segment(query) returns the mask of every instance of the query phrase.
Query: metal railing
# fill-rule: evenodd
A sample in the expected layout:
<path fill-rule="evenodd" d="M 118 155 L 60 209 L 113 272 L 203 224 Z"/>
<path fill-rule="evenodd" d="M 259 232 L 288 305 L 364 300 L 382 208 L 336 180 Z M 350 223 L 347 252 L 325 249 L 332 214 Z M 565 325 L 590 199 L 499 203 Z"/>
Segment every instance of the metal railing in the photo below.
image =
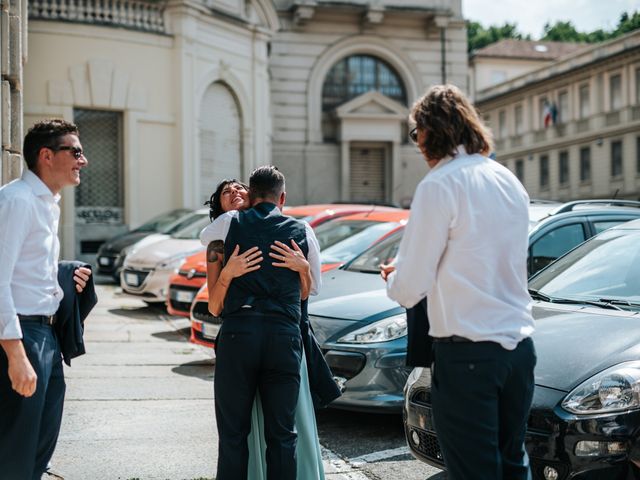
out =
<path fill-rule="evenodd" d="M 28 4 L 29 18 L 33 20 L 54 20 L 99 25 L 106 25 L 127 28 L 141 31 L 165 33 L 164 13 L 165 3 L 123 0 L 30 0 Z"/>

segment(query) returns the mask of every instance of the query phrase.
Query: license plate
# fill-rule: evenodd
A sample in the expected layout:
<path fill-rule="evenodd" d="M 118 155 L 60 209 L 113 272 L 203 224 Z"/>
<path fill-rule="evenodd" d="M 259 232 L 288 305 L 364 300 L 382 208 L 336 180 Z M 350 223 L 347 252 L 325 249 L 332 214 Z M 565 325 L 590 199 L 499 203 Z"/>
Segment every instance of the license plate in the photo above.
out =
<path fill-rule="evenodd" d="M 213 325 L 205 323 L 203 323 L 202 326 L 202 333 L 203 337 L 211 339 L 215 339 L 217 335 L 219 330 L 219 326 L 217 325 Z"/>
<path fill-rule="evenodd" d="M 111 261 L 110 258 L 106 257 L 102 257 L 100 258 L 99 259 L 99 264 L 105 266 L 106 266 L 110 265 Z"/>
<path fill-rule="evenodd" d="M 126 283 L 132 286 L 138 286 L 139 284 L 138 276 L 135 274 L 130 273 L 126 273 L 125 275 L 125 279 Z"/>
<path fill-rule="evenodd" d="M 176 291 L 175 294 L 175 300 L 179 302 L 190 303 L 191 303 L 194 297 L 194 292 L 186 291 Z"/>

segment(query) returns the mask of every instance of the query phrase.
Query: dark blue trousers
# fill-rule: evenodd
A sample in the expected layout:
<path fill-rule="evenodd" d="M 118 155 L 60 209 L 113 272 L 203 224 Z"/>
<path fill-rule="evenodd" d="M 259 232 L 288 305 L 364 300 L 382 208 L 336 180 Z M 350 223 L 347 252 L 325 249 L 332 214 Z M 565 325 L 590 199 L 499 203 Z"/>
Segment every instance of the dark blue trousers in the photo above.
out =
<path fill-rule="evenodd" d="M 40 480 L 54 451 L 61 425 L 65 387 L 60 349 L 52 327 L 34 322 L 22 322 L 23 344 L 29 359 L 38 377 L 36 390 L 33 396 L 26 398 L 17 394 L 12 388 L 8 375 L 8 366 L 6 354 L 0 347 L 0 477 L 4 480 Z"/>
<path fill-rule="evenodd" d="M 524 448 L 524 436 L 534 388 L 534 370 L 536 359 L 533 341 L 529 338 L 520 342 L 515 350 L 510 351 L 495 342 L 434 343 L 434 362 L 432 368 L 432 395 L 433 419 L 447 470 L 449 480 L 531 480 L 528 457 Z"/>
<path fill-rule="evenodd" d="M 225 317 L 218 337 L 214 385 L 216 417 L 219 439 L 219 453 L 216 480 L 247 480 L 248 454 L 247 438 L 251 428 L 251 412 L 257 389 L 259 391 L 263 409 L 266 446 L 267 480 L 296 480 L 296 448 L 295 413 L 300 387 L 300 371 L 302 350 L 299 326 L 289 318 L 251 313 Z"/>

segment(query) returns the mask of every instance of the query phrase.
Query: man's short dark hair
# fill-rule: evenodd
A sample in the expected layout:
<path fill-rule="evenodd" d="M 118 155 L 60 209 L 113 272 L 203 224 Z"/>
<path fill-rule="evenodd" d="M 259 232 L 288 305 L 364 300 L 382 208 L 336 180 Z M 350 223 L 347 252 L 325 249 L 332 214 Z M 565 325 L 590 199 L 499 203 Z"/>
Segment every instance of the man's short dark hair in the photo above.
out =
<path fill-rule="evenodd" d="M 39 122 L 32 126 L 27 133 L 24 140 L 23 151 L 24 157 L 28 167 L 32 171 L 36 170 L 39 153 L 42 148 L 50 148 L 54 150 L 60 146 L 63 137 L 69 134 L 73 134 L 79 137 L 79 131 L 76 125 L 61 119 L 47 119 Z"/>
<path fill-rule="evenodd" d="M 275 166 L 269 165 L 256 168 L 251 174 L 249 184 L 250 190 L 250 195 L 252 199 L 259 198 L 277 200 L 281 194 L 285 191 L 285 177 Z"/>

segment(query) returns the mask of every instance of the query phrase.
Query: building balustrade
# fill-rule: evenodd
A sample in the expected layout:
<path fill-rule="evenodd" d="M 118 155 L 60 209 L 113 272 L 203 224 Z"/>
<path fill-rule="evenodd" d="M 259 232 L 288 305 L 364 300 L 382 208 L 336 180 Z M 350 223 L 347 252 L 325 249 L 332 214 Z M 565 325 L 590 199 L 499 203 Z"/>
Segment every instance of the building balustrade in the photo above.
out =
<path fill-rule="evenodd" d="M 33 20 L 50 20 L 122 27 L 142 31 L 150 32 L 165 33 L 164 10 L 165 6 L 164 2 L 156 3 L 139 1 L 119 0 L 30 0 L 28 4 L 29 18 Z"/>

